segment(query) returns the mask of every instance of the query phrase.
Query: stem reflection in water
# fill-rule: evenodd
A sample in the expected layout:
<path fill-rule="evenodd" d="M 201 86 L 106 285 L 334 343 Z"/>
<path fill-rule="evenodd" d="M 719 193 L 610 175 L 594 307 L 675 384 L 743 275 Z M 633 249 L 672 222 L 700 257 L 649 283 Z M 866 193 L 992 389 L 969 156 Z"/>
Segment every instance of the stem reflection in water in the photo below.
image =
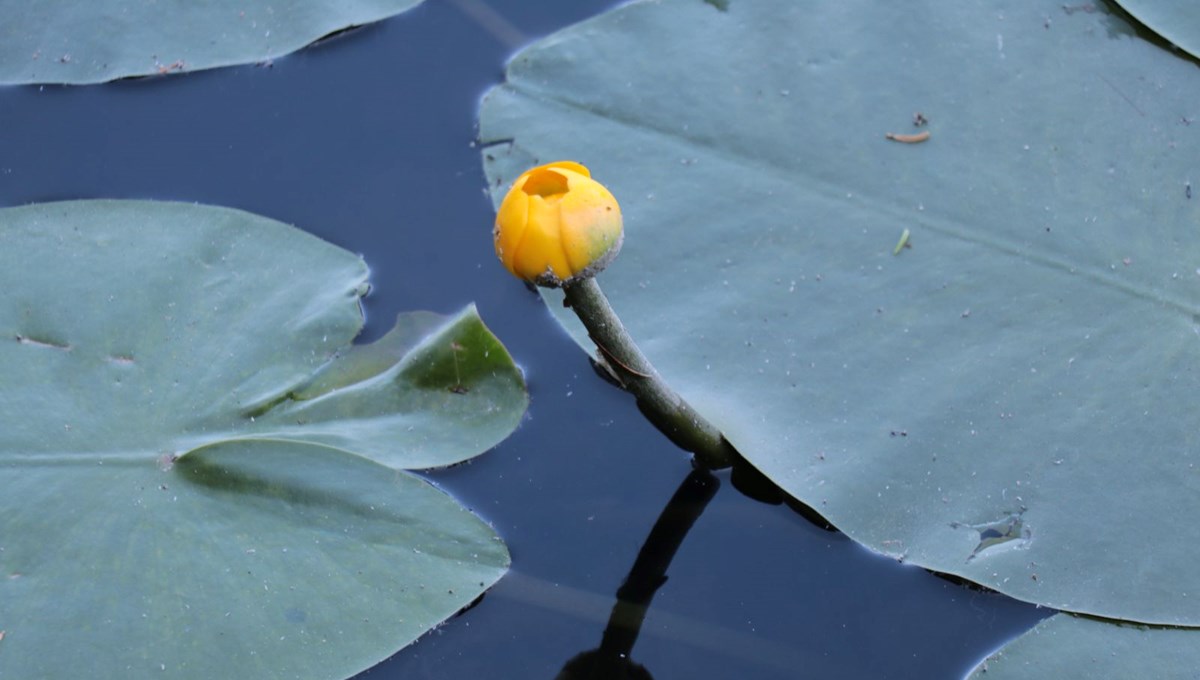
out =
<path fill-rule="evenodd" d="M 684 480 L 663 510 L 642 547 L 627 577 L 617 592 L 617 601 L 612 611 L 599 648 L 584 652 L 571 659 L 558 674 L 557 680 L 648 680 L 653 677 L 645 668 L 631 659 L 631 654 L 652 599 L 658 588 L 666 582 L 667 569 L 688 532 L 717 492 L 721 482 L 706 469 L 695 469 Z"/>

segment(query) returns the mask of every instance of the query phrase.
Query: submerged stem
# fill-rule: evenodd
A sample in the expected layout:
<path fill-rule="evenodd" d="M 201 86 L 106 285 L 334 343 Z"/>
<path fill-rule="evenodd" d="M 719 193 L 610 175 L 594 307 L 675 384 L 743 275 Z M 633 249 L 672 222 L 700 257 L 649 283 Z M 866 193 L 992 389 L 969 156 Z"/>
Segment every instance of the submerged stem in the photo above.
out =
<path fill-rule="evenodd" d="M 624 388 L 636 397 L 639 405 L 648 418 L 677 445 L 695 454 L 698 463 L 709 469 L 728 468 L 738 455 L 719 430 L 698 413 L 679 395 L 665 383 L 628 334 L 593 277 L 568 282 L 563 288 L 568 305 L 573 308 L 599 349 L 600 358 Z"/>

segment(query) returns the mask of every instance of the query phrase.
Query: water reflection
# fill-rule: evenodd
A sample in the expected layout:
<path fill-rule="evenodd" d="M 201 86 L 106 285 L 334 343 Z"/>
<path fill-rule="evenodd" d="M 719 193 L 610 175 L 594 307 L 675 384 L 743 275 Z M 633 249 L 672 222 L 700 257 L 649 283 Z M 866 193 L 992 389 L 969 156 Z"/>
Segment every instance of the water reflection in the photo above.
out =
<path fill-rule="evenodd" d="M 572 658 L 556 676 L 557 680 L 612 680 L 653 678 L 648 670 L 631 659 L 632 652 L 654 594 L 667 580 L 667 569 L 688 532 L 717 492 L 721 482 L 710 472 L 697 468 L 686 477 L 663 510 L 642 547 L 627 577 L 617 591 L 617 601 L 613 608 L 598 648 L 584 652 Z"/>

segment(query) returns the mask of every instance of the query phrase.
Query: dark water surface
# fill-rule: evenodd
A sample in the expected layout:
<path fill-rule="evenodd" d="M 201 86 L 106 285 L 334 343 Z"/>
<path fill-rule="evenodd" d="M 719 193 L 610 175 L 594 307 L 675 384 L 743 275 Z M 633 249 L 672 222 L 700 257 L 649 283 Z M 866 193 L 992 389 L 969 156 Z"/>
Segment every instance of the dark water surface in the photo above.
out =
<path fill-rule="evenodd" d="M 335 38 L 268 66 L 244 67 L 87 87 L 0 88 L 0 205 L 90 197 L 175 199 L 238 207 L 296 225 L 365 257 L 373 272 L 366 338 L 378 337 L 401 309 L 456 311 L 471 301 L 526 371 L 533 404 L 523 425 L 509 440 L 471 464 L 430 474 L 430 478 L 494 523 L 512 550 L 514 570 L 474 607 L 374 669 L 364 678 L 553 678 L 573 656 L 599 647 L 616 594 L 664 507 L 691 470 L 687 458 L 647 424 L 629 398 L 601 381 L 537 298 L 500 268 L 492 253 L 490 226 L 493 216 L 473 139 L 478 97 L 500 78 L 511 48 L 603 10 L 610 0 L 431 0 L 409 14 Z M 719 489 L 680 546 L 640 630 L 632 655 L 656 679 L 958 678 L 980 658 L 1049 613 L 998 595 L 969 589 L 868 552 L 781 506 L 764 505 L 741 495 L 721 474 Z M 642 560 L 666 562 L 671 550 L 661 544 Z"/>

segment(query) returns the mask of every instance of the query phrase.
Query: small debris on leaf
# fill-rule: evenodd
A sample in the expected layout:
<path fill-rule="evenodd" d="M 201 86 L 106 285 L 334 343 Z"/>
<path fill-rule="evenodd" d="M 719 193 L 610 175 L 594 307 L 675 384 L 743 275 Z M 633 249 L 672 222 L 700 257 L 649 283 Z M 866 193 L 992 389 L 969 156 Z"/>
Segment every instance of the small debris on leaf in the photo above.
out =
<path fill-rule="evenodd" d="M 924 142 L 931 137 L 931 133 L 928 129 L 924 131 L 916 134 L 885 133 L 885 138 L 897 142 L 912 144 Z"/>

